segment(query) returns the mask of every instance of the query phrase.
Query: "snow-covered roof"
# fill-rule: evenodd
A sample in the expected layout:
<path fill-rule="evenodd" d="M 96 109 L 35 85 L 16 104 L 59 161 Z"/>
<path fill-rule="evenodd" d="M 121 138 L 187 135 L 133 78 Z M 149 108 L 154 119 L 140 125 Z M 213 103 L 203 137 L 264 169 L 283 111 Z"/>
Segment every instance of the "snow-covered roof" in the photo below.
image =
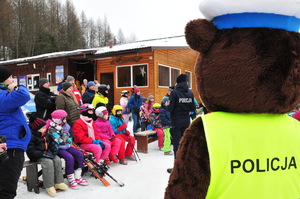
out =
<path fill-rule="evenodd" d="M 22 63 L 36 60 L 40 60 L 52 58 L 62 57 L 69 56 L 73 56 L 85 54 L 93 54 L 97 55 L 106 54 L 114 52 L 119 52 L 124 51 L 144 48 L 148 48 L 150 47 L 154 49 L 161 48 L 188 48 L 188 44 L 187 44 L 184 36 L 180 36 L 170 37 L 164 38 L 141 41 L 140 41 L 132 43 L 117 45 L 112 46 L 112 48 L 108 47 L 104 47 L 87 49 L 81 49 L 70 51 L 66 51 L 50 53 L 35 56 L 15 59 L 4 61 L 0 61 L 0 65 L 10 64 L 15 63 Z"/>
<path fill-rule="evenodd" d="M 156 39 L 151 40 L 139 41 L 137 42 L 113 46 L 112 48 L 108 47 L 99 48 L 95 54 L 107 54 L 113 52 L 117 52 L 136 49 L 146 48 L 150 47 L 154 49 L 157 48 L 188 48 L 188 44 L 187 44 L 184 36 L 175 36 L 177 37 L 172 37 Z"/>

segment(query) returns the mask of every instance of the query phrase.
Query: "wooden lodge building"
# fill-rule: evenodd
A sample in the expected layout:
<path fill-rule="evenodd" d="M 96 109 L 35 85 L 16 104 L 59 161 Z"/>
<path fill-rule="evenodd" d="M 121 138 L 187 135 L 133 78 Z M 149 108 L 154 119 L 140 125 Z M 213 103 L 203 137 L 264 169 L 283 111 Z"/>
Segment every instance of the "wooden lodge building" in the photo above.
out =
<path fill-rule="evenodd" d="M 155 101 L 160 103 L 162 98 L 167 92 L 168 86 L 174 86 L 176 79 L 179 74 L 184 73 L 188 75 L 190 88 L 194 93 L 198 101 L 199 100 L 196 89 L 194 67 L 198 54 L 197 52 L 189 48 L 183 36 L 174 37 L 144 41 L 107 47 L 52 53 L 37 56 L 4 61 L 0 62 L 0 65 L 7 66 L 12 70 L 15 81 L 28 87 L 31 92 L 37 91 L 39 86 L 38 83 L 40 78 L 47 77 L 50 81 L 52 86 L 57 85 L 65 76 L 70 75 L 75 76 L 78 86 L 82 83 L 83 79 L 96 80 L 100 83 L 110 85 L 109 95 L 109 99 L 112 104 L 118 104 L 121 96 L 121 91 L 126 90 L 130 91 L 134 85 L 141 89 L 141 94 L 146 98 L 150 92 L 155 96 Z M 51 89 L 56 93 L 56 88 Z"/>

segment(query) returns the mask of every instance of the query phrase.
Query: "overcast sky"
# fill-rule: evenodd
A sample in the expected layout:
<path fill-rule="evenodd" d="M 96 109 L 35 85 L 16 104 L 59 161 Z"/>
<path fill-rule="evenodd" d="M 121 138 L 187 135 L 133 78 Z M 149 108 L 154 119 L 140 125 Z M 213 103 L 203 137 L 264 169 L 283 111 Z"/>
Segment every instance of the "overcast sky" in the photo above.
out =
<path fill-rule="evenodd" d="M 137 40 L 142 40 L 173 36 L 183 35 L 185 26 L 190 19 L 203 18 L 199 10 L 199 5 L 201 0 L 154 0 L 150 1 L 134 0 L 72 0 L 79 17 L 82 10 L 83 10 L 88 18 L 92 17 L 95 22 L 98 17 L 103 20 L 105 15 L 111 27 L 112 33 L 117 34 L 120 27 L 126 37 L 129 37 L 132 33 L 136 35 Z"/>

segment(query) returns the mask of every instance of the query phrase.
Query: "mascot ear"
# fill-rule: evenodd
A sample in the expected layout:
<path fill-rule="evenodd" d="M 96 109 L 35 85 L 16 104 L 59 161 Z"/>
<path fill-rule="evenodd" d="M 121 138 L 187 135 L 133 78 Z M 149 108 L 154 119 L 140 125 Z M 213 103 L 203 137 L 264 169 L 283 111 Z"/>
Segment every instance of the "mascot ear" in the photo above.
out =
<path fill-rule="evenodd" d="M 210 48 L 217 32 L 217 28 L 215 27 L 213 23 L 205 19 L 197 19 L 189 22 L 186 26 L 185 30 L 186 40 L 189 46 L 193 49 L 199 52 L 204 53 Z"/>

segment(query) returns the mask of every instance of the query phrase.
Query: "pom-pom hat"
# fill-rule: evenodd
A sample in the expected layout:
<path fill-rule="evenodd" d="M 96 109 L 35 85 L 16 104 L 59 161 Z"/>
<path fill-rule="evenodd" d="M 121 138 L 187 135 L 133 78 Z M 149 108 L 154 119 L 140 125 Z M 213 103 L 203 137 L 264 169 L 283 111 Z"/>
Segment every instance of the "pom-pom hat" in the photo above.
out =
<path fill-rule="evenodd" d="M 281 29 L 294 32 L 299 32 L 300 28 L 300 0 L 232 0 L 203 0 L 200 5 L 200 10 L 205 17 L 209 20 L 211 20 L 218 29 L 245 28 L 266 28 Z"/>
<path fill-rule="evenodd" d="M 37 131 L 46 125 L 46 123 L 43 119 L 34 117 L 30 117 L 29 124 L 32 130 Z"/>

